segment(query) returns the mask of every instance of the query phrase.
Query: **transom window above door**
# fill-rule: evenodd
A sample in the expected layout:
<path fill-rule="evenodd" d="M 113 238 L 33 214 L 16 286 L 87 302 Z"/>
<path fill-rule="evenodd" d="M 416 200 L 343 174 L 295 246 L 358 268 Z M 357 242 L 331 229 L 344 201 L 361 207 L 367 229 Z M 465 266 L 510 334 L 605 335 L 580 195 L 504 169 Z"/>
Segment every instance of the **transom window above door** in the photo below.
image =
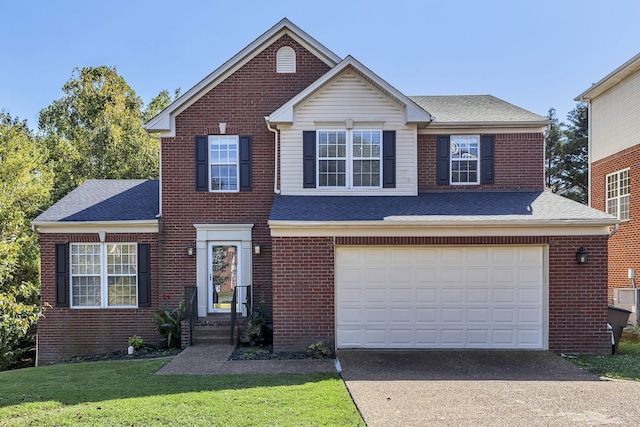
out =
<path fill-rule="evenodd" d="M 318 187 L 356 188 L 363 187 L 381 188 L 382 140 L 382 130 L 321 130 L 316 132 L 317 142 L 317 171 Z"/>

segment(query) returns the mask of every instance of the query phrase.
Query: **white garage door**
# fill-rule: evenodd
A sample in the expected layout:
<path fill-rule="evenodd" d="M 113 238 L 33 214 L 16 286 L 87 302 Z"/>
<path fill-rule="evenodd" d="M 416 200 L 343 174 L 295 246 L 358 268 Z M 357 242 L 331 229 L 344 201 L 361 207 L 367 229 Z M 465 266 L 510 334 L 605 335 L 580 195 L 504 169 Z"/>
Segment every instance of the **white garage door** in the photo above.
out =
<path fill-rule="evenodd" d="M 502 246 L 386 247 L 338 247 L 336 251 L 336 342 L 338 348 L 467 348 L 544 349 L 545 345 L 543 248 L 538 246 Z"/>

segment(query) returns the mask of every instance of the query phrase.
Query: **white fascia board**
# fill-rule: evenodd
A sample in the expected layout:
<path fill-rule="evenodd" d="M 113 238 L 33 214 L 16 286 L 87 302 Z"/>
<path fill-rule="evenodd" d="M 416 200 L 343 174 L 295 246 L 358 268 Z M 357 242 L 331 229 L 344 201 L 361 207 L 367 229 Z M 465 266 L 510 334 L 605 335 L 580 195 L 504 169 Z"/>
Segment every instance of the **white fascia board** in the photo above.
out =
<path fill-rule="evenodd" d="M 104 221 L 82 222 L 75 222 L 71 221 L 65 222 L 33 222 L 32 224 L 36 229 L 38 233 L 95 233 L 101 231 L 105 231 L 109 233 L 158 233 L 159 229 L 158 220 L 135 220 L 133 221 Z"/>
<path fill-rule="evenodd" d="M 458 133 L 463 134 L 476 134 L 480 133 L 491 134 L 533 133 L 545 133 L 546 127 L 539 126 L 533 127 L 515 126 L 517 127 L 487 125 L 485 126 L 480 125 L 460 126 L 434 126 L 432 124 L 424 128 L 418 129 L 418 134 L 454 134 Z"/>
<path fill-rule="evenodd" d="M 531 129 L 544 130 L 550 123 L 549 119 L 542 121 L 490 121 L 486 122 L 482 121 L 456 122 L 440 122 L 436 121 L 432 122 L 425 130 L 427 132 L 431 129 L 438 129 L 438 130 L 451 128 L 451 129 L 490 128 L 506 128 L 510 129 L 517 128 L 527 129 L 530 133 Z"/>
<path fill-rule="evenodd" d="M 617 84 L 633 73 L 640 70 L 640 53 L 639 53 L 603 78 L 588 89 L 576 97 L 573 101 L 580 102 L 587 102 L 597 97 Z"/>
<path fill-rule="evenodd" d="M 306 48 L 313 52 L 320 59 L 331 67 L 340 62 L 341 58 L 328 49 L 322 44 L 285 18 L 284 18 L 242 50 L 235 55 L 186 92 L 147 123 L 144 128 L 149 132 L 160 132 L 164 137 L 175 136 L 175 121 L 174 117 L 194 103 L 210 90 L 239 68 L 251 60 L 269 46 L 271 42 L 285 34 L 289 35 Z"/>
<path fill-rule="evenodd" d="M 347 56 L 343 61 L 339 63 L 329 71 L 273 112 L 269 117 L 269 122 L 276 124 L 279 123 L 293 123 L 294 115 L 294 108 L 304 100 L 313 94 L 348 67 L 352 68 L 372 83 L 379 89 L 391 96 L 395 102 L 402 106 L 406 111 L 406 119 L 408 123 L 422 123 L 426 124 L 430 123 L 432 119 L 431 115 L 406 96 L 378 76 L 373 72 L 351 56 Z"/>
<path fill-rule="evenodd" d="M 579 221 L 575 220 L 533 221 L 469 221 L 465 222 L 457 221 L 440 222 L 428 221 L 381 221 L 325 222 L 295 221 L 272 221 L 268 222 L 272 237 L 334 237 L 338 236 L 355 237 L 409 237 L 416 236 L 427 237 L 431 236 L 442 237 L 491 236 L 566 236 L 609 235 L 612 224 L 608 221 Z"/>

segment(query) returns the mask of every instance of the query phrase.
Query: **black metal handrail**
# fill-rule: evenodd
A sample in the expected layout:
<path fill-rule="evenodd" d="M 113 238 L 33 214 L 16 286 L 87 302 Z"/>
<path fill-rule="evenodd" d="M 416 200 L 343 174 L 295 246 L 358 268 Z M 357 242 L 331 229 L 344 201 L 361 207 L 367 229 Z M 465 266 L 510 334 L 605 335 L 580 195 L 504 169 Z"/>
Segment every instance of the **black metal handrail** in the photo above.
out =
<path fill-rule="evenodd" d="M 185 288 L 185 297 L 186 311 L 185 315 L 189 322 L 189 346 L 193 346 L 194 326 L 196 322 L 198 317 L 197 302 L 197 286 L 190 286 Z"/>
<path fill-rule="evenodd" d="M 251 301 L 251 288 L 250 284 L 245 286 L 236 286 L 233 290 L 231 305 L 231 328 L 230 345 L 235 345 L 235 334 L 237 311 L 237 288 L 241 287 L 248 288 L 245 297 L 246 301 Z M 249 312 L 251 307 L 248 307 Z M 248 314 L 251 315 L 251 313 Z"/>

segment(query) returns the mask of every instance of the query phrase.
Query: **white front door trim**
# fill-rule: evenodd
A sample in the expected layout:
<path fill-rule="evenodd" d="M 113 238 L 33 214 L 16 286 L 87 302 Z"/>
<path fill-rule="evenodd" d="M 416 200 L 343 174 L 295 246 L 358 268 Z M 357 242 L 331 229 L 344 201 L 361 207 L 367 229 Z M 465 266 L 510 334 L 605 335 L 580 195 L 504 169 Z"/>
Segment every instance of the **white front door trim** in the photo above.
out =
<path fill-rule="evenodd" d="M 237 284 L 240 286 L 252 286 L 252 232 L 253 224 L 193 224 L 196 231 L 196 283 L 198 295 L 198 316 L 203 317 L 207 316 L 208 310 L 208 277 L 209 269 L 208 242 L 240 242 L 242 252 L 240 255 L 242 262 L 240 266 L 241 269 L 240 276 L 243 282 Z M 246 306 L 242 305 L 242 314 L 246 315 Z"/>

